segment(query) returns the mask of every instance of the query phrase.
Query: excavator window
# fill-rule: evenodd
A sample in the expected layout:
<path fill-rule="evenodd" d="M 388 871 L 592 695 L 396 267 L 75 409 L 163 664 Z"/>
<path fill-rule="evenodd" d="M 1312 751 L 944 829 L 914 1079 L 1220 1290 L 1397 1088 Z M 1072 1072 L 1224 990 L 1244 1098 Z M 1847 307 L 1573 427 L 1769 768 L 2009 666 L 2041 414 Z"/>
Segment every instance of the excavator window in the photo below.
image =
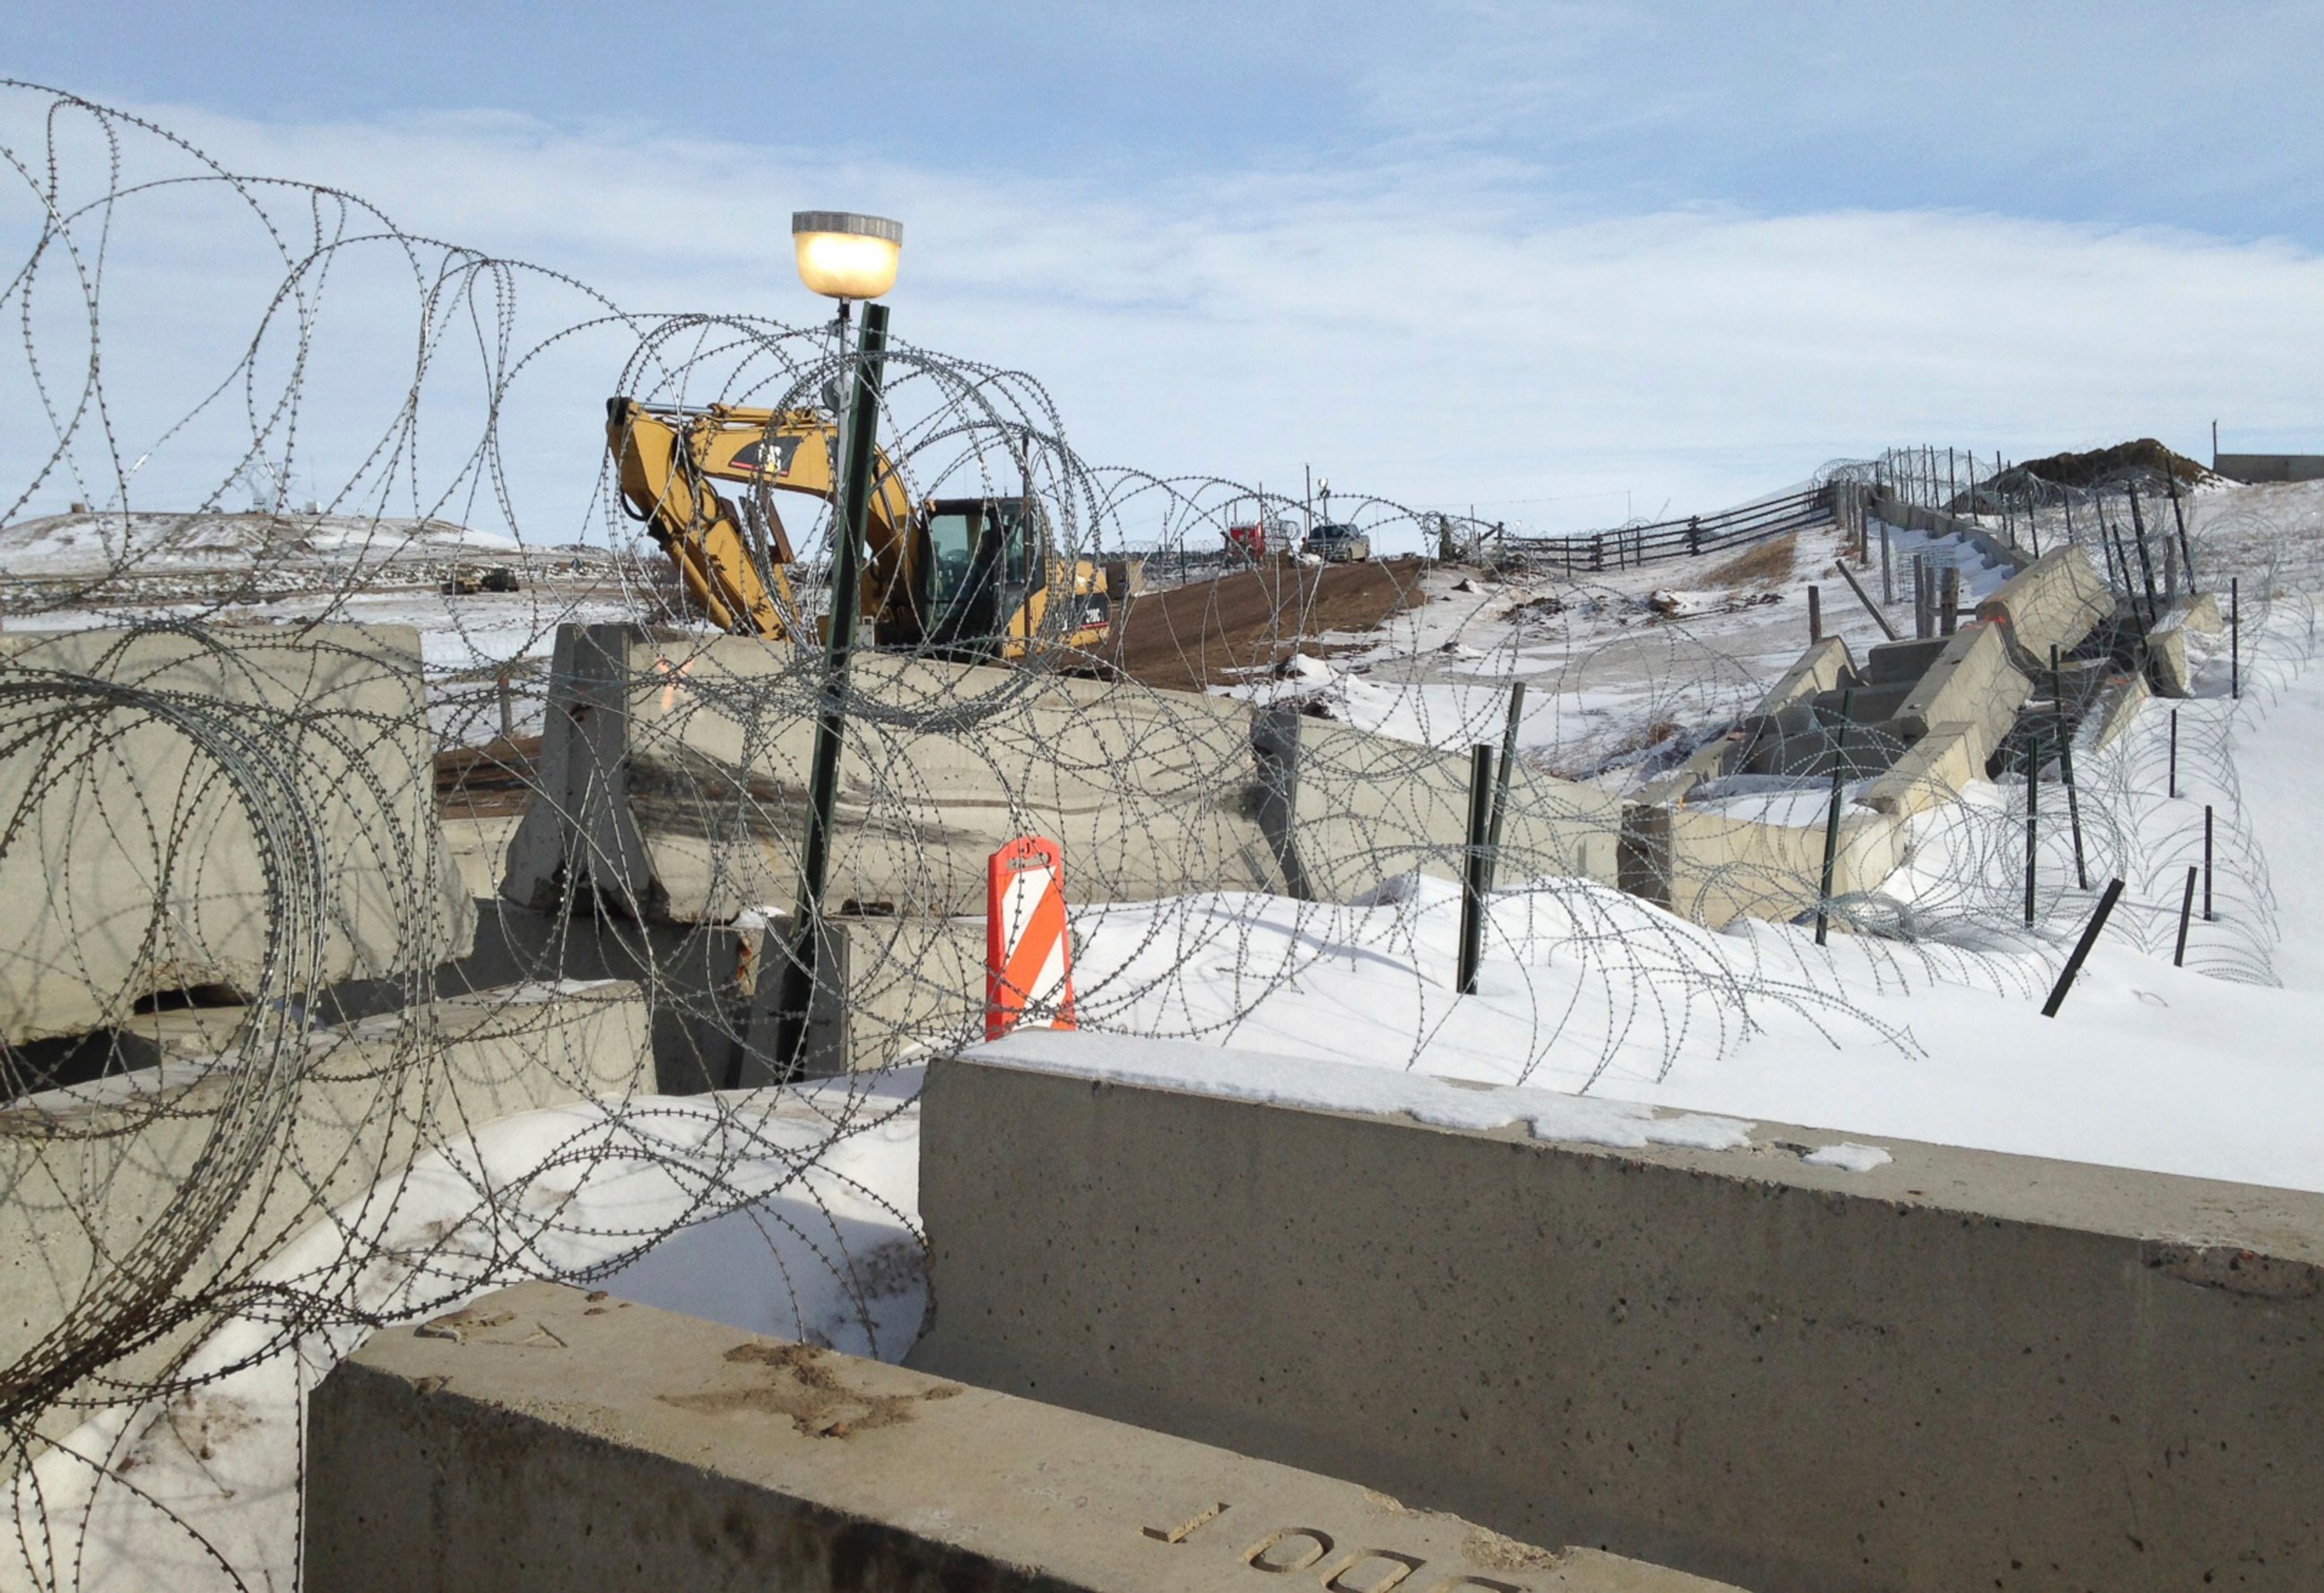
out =
<path fill-rule="evenodd" d="M 932 501 L 919 520 L 925 551 L 916 640 L 922 644 L 985 657 L 1005 638 L 1028 634 L 1032 625 L 1031 596 L 1048 584 L 1047 527 L 1037 504 L 1029 512 L 1022 500 L 963 499 Z"/>
<path fill-rule="evenodd" d="M 1020 500 L 998 505 L 998 512 L 1006 531 L 1006 579 L 1011 587 L 1031 591 L 1046 586 L 1046 539 L 1043 535 L 1043 522 L 1037 509 L 1028 514 L 1026 503 Z"/>
<path fill-rule="evenodd" d="M 927 524 L 931 565 L 930 609 L 939 614 L 948 610 L 966 589 L 973 565 L 979 518 L 964 512 L 939 512 L 930 516 Z"/>

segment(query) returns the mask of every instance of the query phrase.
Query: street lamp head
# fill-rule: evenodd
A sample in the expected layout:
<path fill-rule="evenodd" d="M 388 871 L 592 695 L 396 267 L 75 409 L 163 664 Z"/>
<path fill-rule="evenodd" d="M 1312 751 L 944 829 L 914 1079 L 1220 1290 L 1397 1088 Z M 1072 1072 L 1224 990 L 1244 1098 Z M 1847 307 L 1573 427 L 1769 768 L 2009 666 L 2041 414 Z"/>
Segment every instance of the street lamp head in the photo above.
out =
<path fill-rule="evenodd" d="M 801 211 L 792 216 L 798 271 L 803 282 L 814 293 L 844 300 L 877 299 L 890 290 L 897 275 L 902 230 L 899 222 L 848 212 Z"/>

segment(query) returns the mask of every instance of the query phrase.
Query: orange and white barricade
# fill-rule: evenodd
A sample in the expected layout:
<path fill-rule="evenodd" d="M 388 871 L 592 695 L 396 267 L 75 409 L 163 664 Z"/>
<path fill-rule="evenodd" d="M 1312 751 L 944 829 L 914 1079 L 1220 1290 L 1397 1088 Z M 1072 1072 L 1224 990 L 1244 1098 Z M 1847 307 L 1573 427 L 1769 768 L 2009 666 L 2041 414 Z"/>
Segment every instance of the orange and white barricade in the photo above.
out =
<path fill-rule="evenodd" d="M 1062 879 L 1062 854 L 1057 843 L 1041 837 L 1026 837 L 1011 842 L 992 854 L 989 863 L 986 1038 L 997 1039 L 1022 1024 L 1062 1029 L 1075 1028 L 1068 934 Z"/>

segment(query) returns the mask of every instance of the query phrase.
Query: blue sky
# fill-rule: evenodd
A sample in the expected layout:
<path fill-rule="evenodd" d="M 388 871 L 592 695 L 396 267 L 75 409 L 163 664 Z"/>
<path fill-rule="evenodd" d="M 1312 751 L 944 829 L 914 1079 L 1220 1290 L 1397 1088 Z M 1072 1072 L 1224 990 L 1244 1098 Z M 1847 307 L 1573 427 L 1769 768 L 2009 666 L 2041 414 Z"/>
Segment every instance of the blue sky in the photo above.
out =
<path fill-rule="evenodd" d="M 898 330 L 1045 376 L 1093 456 L 1278 480 L 1308 461 L 1418 502 L 1502 502 L 1545 520 L 1741 494 L 1886 443 L 1933 437 L 2016 455 L 2155 431 L 2195 452 L 2219 415 L 2230 446 L 2323 448 L 2324 150 L 2324 5 L 1061 5 L 698 8 L 576 5 L 16 6 L 0 23 L 0 67 L 149 113 L 243 167 L 340 184 L 381 198 L 405 226 L 573 270 L 633 305 L 813 314 L 786 277 L 788 209 L 835 202 L 899 214 L 908 230 Z"/>
<path fill-rule="evenodd" d="M 605 5 L 165 5 L 13 7 L 0 24 L 0 51 L 14 74 L 110 98 L 198 105 L 286 121 L 497 108 L 566 124 L 608 120 L 788 146 L 807 138 L 897 161 L 1138 181 L 1157 175 L 1354 162 L 1461 149 L 1529 166 L 1545 202 L 1588 211 L 1710 203 L 1769 210 L 1969 207 L 2074 222 L 2167 225 L 2234 237 L 2273 235 L 2324 246 L 2323 102 L 2324 5 L 1831 5 L 1216 4 L 1068 5 L 1029 1 L 1001 7 L 953 4 L 679 8 Z"/>

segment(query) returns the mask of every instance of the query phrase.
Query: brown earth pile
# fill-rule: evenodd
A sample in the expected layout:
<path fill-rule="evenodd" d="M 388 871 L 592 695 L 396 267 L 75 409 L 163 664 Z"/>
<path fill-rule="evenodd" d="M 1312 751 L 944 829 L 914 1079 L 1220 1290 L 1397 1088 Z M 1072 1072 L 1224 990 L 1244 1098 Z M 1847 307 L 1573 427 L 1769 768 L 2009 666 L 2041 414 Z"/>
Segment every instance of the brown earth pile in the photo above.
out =
<path fill-rule="evenodd" d="M 2006 485 L 2012 476 L 2023 474 L 2063 486 L 2088 487 L 2142 474 L 2159 478 L 2168 474 L 2187 484 L 2200 484 L 2218 479 L 2208 467 L 2167 447 L 2155 438 L 2146 437 L 2085 452 L 2065 452 L 2023 463 L 2004 473 L 2001 479 Z"/>
<path fill-rule="evenodd" d="M 1311 566 L 1284 559 L 1135 598 L 1117 619 L 1112 663 L 1124 674 L 1150 686 L 1193 691 L 1232 682 L 1248 670 L 1273 667 L 1299 650 L 1329 653 L 1314 640 L 1329 631 L 1365 631 L 1423 601 L 1420 560 L 1408 558 Z"/>

